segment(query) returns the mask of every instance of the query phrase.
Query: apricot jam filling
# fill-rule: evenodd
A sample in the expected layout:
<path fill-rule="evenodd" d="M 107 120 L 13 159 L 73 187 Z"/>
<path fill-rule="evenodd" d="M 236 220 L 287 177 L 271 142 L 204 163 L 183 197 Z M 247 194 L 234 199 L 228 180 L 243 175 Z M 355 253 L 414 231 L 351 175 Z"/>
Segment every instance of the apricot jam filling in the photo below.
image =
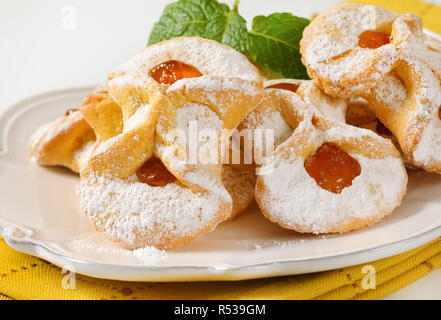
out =
<path fill-rule="evenodd" d="M 333 143 L 325 142 L 317 149 L 315 153 L 307 158 L 304 163 L 304 166 L 309 175 L 313 178 L 320 187 L 335 194 L 340 194 L 343 190 L 345 188 L 352 185 L 352 181 L 361 173 L 361 167 L 357 160 L 352 157 Z"/>
<path fill-rule="evenodd" d="M 290 91 L 296 93 L 299 87 L 299 85 L 290 83 L 280 83 L 278 84 L 272 85 L 267 88 L 270 88 L 281 89 Z"/>
<path fill-rule="evenodd" d="M 360 35 L 359 40 L 358 46 L 362 48 L 376 49 L 382 46 L 390 43 L 390 35 L 386 33 L 374 31 L 365 31 Z"/>
<path fill-rule="evenodd" d="M 438 110 L 438 117 L 441 121 L 441 105 Z"/>
<path fill-rule="evenodd" d="M 141 182 L 149 184 L 151 186 L 164 186 L 170 183 L 175 181 L 176 179 L 168 170 L 162 163 L 160 160 L 153 156 L 152 156 L 137 170 L 136 174 L 138 178 Z"/>
<path fill-rule="evenodd" d="M 73 108 L 69 109 L 65 112 L 65 115 L 66 117 L 75 112 L 79 111 L 79 109 Z"/>
<path fill-rule="evenodd" d="M 194 67 L 175 60 L 171 60 L 160 64 L 155 67 L 149 72 L 149 76 L 150 76 L 156 81 L 162 84 L 166 84 L 170 85 L 179 80 L 185 78 L 193 78 L 202 76 L 202 73 Z"/>

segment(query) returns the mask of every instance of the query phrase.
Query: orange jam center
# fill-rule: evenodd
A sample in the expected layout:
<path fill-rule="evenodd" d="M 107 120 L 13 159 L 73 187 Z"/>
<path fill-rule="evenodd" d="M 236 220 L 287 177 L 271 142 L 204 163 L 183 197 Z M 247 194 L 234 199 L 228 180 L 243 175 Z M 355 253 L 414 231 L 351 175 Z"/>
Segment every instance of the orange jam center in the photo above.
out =
<path fill-rule="evenodd" d="M 80 111 L 78 110 L 80 109 L 72 108 L 70 109 L 69 109 L 65 112 L 65 116 L 68 116 L 74 112 Z"/>
<path fill-rule="evenodd" d="M 441 121 L 441 105 L 438 110 L 438 117 Z"/>
<path fill-rule="evenodd" d="M 360 36 L 358 45 L 363 48 L 375 49 L 387 44 L 390 43 L 390 35 L 382 32 L 372 31 L 364 31 Z"/>
<path fill-rule="evenodd" d="M 320 187 L 333 193 L 340 194 L 344 188 L 352 185 L 352 180 L 361 174 L 361 167 L 357 160 L 352 157 L 333 143 L 325 142 L 317 149 L 315 153 L 307 158 L 304 163 L 304 166 L 309 175 L 313 178 Z"/>
<path fill-rule="evenodd" d="M 202 74 L 194 67 L 175 60 L 173 60 L 163 63 L 162 63 L 155 67 L 150 71 L 149 75 L 158 82 L 164 84 L 168 84 L 170 85 L 179 80 L 185 78 L 193 78 L 202 76 Z"/>
<path fill-rule="evenodd" d="M 176 180 L 176 179 L 167 169 L 162 163 L 161 161 L 153 156 L 146 161 L 137 171 L 136 174 L 139 180 L 152 186 L 164 186 Z"/>
<path fill-rule="evenodd" d="M 269 88 L 273 88 L 287 90 L 291 91 L 295 93 L 296 93 L 299 87 L 299 85 L 290 83 L 280 83 L 267 87 Z"/>

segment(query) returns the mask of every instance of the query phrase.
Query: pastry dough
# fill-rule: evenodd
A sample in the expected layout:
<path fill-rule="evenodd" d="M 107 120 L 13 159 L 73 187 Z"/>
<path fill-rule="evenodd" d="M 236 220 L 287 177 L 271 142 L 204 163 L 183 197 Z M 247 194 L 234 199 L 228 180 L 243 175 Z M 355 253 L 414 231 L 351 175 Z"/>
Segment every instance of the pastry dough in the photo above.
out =
<path fill-rule="evenodd" d="M 79 109 L 69 109 L 65 116 L 41 127 L 34 133 L 30 141 L 29 150 L 31 157 L 40 165 L 57 165 L 66 167 L 77 173 L 78 173 L 87 162 L 90 155 L 100 142 L 118 134 L 122 131 L 122 115 L 120 107 L 112 100 L 104 86 L 100 85 L 94 89 L 92 93 L 85 99 Z"/>
<path fill-rule="evenodd" d="M 113 240 L 122 242 L 126 247 L 133 248 L 151 245 L 161 248 L 170 248 L 195 238 L 199 234 L 212 230 L 216 225 L 242 210 L 252 201 L 252 193 L 245 187 L 253 183 L 253 173 L 236 168 L 221 166 L 225 156 L 222 148 L 240 122 L 260 101 L 262 94 L 262 83 L 259 73 L 244 57 L 233 50 L 215 42 L 198 38 L 179 38 L 149 47 L 125 64 L 109 74 L 107 86 L 110 94 L 121 108 L 124 122 L 122 133 L 103 141 L 91 156 L 88 163 L 81 172 L 80 198 L 82 212 L 89 216 L 99 230 L 105 231 Z M 162 186 L 151 186 L 138 180 L 137 173 L 144 163 L 153 157 L 157 158 L 177 180 Z M 160 83 L 151 74 L 158 67 L 166 69 L 170 60 L 174 68 L 177 62 L 198 76 L 192 78 L 174 79 L 168 84 Z M 199 132 L 207 131 L 207 141 L 197 146 L 197 160 L 192 162 L 190 128 L 193 123 Z M 235 197 L 230 196 L 232 179 L 226 184 L 223 179 L 235 175 L 234 182 L 243 182 L 241 191 Z M 162 74 L 159 79 L 166 79 L 167 75 Z"/>
<path fill-rule="evenodd" d="M 87 161 L 87 157 L 94 145 L 95 139 L 95 133 L 85 120 L 79 110 L 75 110 L 63 117 L 44 125 L 35 131 L 31 138 L 29 145 L 29 152 L 32 159 L 40 165 L 48 165 L 53 166 L 57 165 L 66 167 L 75 172 L 79 172 L 81 166 Z"/>
<path fill-rule="evenodd" d="M 347 100 L 331 96 L 327 94 L 311 80 L 283 79 L 279 79 L 277 80 L 265 81 L 265 88 L 279 88 L 291 91 L 298 94 L 308 106 L 308 107 L 317 111 L 324 117 L 330 120 L 332 120 L 345 123 L 345 118 L 347 106 Z"/>
<path fill-rule="evenodd" d="M 396 20 L 392 33 L 393 42 L 400 50 L 400 55 L 395 69 L 367 93 L 363 95 L 369 102 L 370 106 L 380 120 L 396 137 L 404 153 L 411 163 L 428 171 L 441 173 L 441 121 L 440 117 L 441 95 L 441 51 L 426 41 L 423 35 L 421 20 L 412 14 L 406 14 Z"/>
<path fill-rule="evenodd" d="M 212 230 L 218 223 L 231 219 L 246 208 L 254 199 L 255 174 L 253 166 L 223 164 L 224 156 L 221 142 L 228 141 L 233 131 L 249 111 L 260 102 L 262 91 L 262 80 L 256 68 L 237 52 L 214 41 L 197 38 L 179 38 L 149 47 L 126 64 L 109 73 L 108 84 L 109 92 L 101 85 L 85 99 L 80 110 L 40 130 L 38 135 L 39 149 L 52 148 L 44 137 L 50 132 L 55 138 L 53 143 L 56 148 L 66 148 L 71 140 L 87 139 L 88 151 L 85 163 L 77 164 L 75 158 L 86 143 L 69 146 L 68 153 L 57 149 L 45 157 L 39 157 L 40 163 L 65 165 L 82 175 L 79 191 L 82 212 L 89 216 L 98 230 L 105 231 L 112 240 L 119 241 L 129 249 L 152 245 L 162 248 L 169 248 L 192 239 L 201 233 Z M 190 139 L 181 141 L 171 134 L 177 128 L 186 134 L 192 121 L 198 126 L 199 132 L 207 129 L 215 133 L 215 146 L 219 148 L 215 158 L 198 157 L 194 164 L 184 157 L 190 145 Z M 182 68 L 177 71 L 194 72 L 197 78 L 170 77 L 169 61 L 174 68 Z M 155 183 L 160 182 L 154 186 L 141 181 L 145 176 L 142 171 L 146 163 L 152 167 Z M 152 69 L 160 75 L 159 81 L 152 73 Z M 77 129 L 77 123 L 81 124 L 82 132 Z M 162 172 L 154 172 L 158 167 Z M 204 76 L 199 70 L 205 71 Z"/>
<path fill-rule="evenodd" d="M 381 137 L 369 130 L 362 129 L 324 118 L 317 108 L 312 108 L 295 93 L 280 89 L 266 89 L 267 96 L 272 97 L 266 101 L 274 104 L 266 109 L 277 110 L 293 133 L 278 145 L 273 154 L 267 154 L 258 176 L 256 187 L 256 200 L 264 215 L 270 220 L 286 228 L 301 232 L 320 233 L 345 232 L 358 229 L 381 219 L 392 212 L 400 203 L 406 191 L 407 175 L 400 155 L 390 140 Z"/>
<path fill-rule="evenodd" d="M 249 62 L 245 56 L 233 49 L 215 41 L 196 37 L 179 37 L 149 46 L 137 54 L 127 62 L 122 64 L 114 70 L 109 73 L 107 87 L 113 99 L 121 106 L 125 121 L 142 105 L 149 102 L 149 97 L 154 97 L 166 90 L 171 79 L 166 79 L 167 84 L 158 84 L 150 74 L 153 70 L 165 62 L 182 62 L 191 67 L 195 67 L 200 75 L 208 75 L 224 77 L 235 77 L 254 82 L 261 82 L 262 78 L 257 68 Z"/>
<path fill-rule="evenodd" d="M 377 122 L 377 117 L 373 111 L 370 107 L 368 102 L 364 99 L 360 97 L 355 97 L 348 100 L 347 108 L 345 116 L 345 121 L 347 124 L 359 127 L 364 127 L 364 125 L 375 122 Z M 372 130 L 375 131 L 377 130 Z"/>
<path fill-rule="evenodd" d="M 313 111 L 328 119 L 341 122 L 345 122 L 345 117 L 347 105 L 347 101 L 343 99 L 332 97 L 325 93 L 310 80 L 282 79 L 266 81 L 264 85 L 266 93 L 259 106 L 250 113 L 239 126 L 239 131 L 245 137 L 252 141 L 253 150 L 248 152 L 252 152 L 252 156 L 254 163 L 262 165 L 264 158 L 273 152 L 275 148 L 289 137 L 293 132 L 293 128 L 297 127 L 300 116 L 295 114 L 298 112 L 303 113 L 308 113 Z M 289 104 L 286 103 L 286 99 L 290 100 Z"/>
<path fill-rule="evenodd" d="M 215 112 L 202 101 L 214 93 L 211 88 L 200 92 L 203 99 L 188 101 L 181 89 L 200 90 L 192 85 L 191 79 L 186 79 L 187 87 L 182 87 L 179 82 L 169 88 L 164 96 L 140 109 L 125 124 L 123 133 L 103 142 L 89 160 L 89 164 L 81 174 L 82 180 L 80 189 L 81 207 L 83 212 L 90 216 L 98 229 L 103 230 L 114 240 L 120 241 L 130 249 L 150 245 L 162 248 L 169 248 L 192 239 L 201 233 L 212 230 L 218 223 L 229 218 L 232 212 L 233 200 L 222 182 L 222 166 L 219 157 L 216 164 L 190 164 L 182 157 L 189 146 L 176 140 L 169 140 L 168 134 L 171 128 L 186 128 L 190 119 L 197 119 L 198 127 L 214 129 L 220 134 L 222 129 L 233 124 L 231 118 L 223 120 L 223 115 L 231 115 L 228 108 L 235 108 L 246 113 L 249 107 L 257 104 L 258 93 L 254 91 L 257 87 L 249 86 L 253 94 L 240 96 L 237 91 L 235 95 L 235 103 L 220 112 L 218 104 Z M 134 176 L 138 168 L 134 163 L 142 163 L 153 156 L 158 157 L 177 180 L 164 186 L 154 187 L 136 180 Z M 232 80 L 232 88 L 242 88 L 247 85 L 243 80 L 218 78 L 223 85 Z M 156 136 L 146 134 L 146 128 L 150 129 L 152 125 Z M 136 143 L 143 140 L 151 144 L 145 147 L 142 143 Z M 197 79 L 201 85 L 208 82 Z M 118 176 L 118 169 L 123 173 Z M 131 173 L 127 168 L 133 168 Z"/>
<path fill-rule="evenodd" d="M 66 118 L 61 118 L 51 124 L 46 125 L 36 132 L 30 144 L 30 153 L 32 158 L 40 165 L 57 165 L 66 167 L 79 174 L 80 167 L 84 167 L 97 144 L 97 140 L 94 136 L 99 136 L 99 132 L 106 132 L 111 136 L 117 135 L 121 128 L 118 126 L 113 126 L 114 132 L 102 116 L 92 117 L 88 120 L 97 119 L 97 123 L 93 123 L 97 131 L 93 134 L 92 128 L 86 125 L 82 113 L 78 110 L 73 112 Z M 222 180 L 225 187 L 232 197 L 233 205 L 230 220 L 246 209 L 254 200 L 254 190 L 256 178 L 253 165 L 234 165 L 230 163 L 223 165 L 222 176 Z M 100 86 L 86 99 L 81 108 L 83 110 L 84 105 L 93 110 L 93 114 L 100 115 L 99 105 L 107 109 L 107 104 L 101 102 L 108 99 L 102 95 L 105 94 L 105 90 Z M 77 141 L 78 143 L 68 148 L 70 141 Z M 115 119 L 114 124 L 120 123 L 111 114 L 111 119 Z M 98 93 L 100 97 L 90 97 Z M 62 136 L 58 132 L 62 126 Z M 99 106 L 93 104 L 98 101 Z M 118 114 L 122 115 L 120 109 Z"/>
<path fill-rule="evenodd" d="M 394 13 L 375 6 L 346 3 L 335 7 L 317 16 L 304 31 L 300 46 L 303 61 L 311 78 L 326 92 L 331 95 L 346 98 L 364 94 L 393 69 L 398 58 L 398 51 L 394 44 L 389 43 L 393 23 L 400 16 Z"/>
<path fill-rule="evenodd" d="M 83 102 L 80 108 L 82 114 L 85 119 L 92 127 L 96 135 L 98 141 L 102 141 L 121 133 L 123 128 L 122 115 L 121 109 L 115 101 L 109 95 L 105 86 L 100 85 L 96 88 Z"/>

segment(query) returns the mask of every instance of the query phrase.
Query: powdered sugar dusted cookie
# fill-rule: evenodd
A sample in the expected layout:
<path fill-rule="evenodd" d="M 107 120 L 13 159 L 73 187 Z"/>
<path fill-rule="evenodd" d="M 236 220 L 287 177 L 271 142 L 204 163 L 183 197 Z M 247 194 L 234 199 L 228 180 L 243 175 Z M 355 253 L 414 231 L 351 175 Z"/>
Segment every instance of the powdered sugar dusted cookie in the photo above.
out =
<path fill-rule="evenodd" d="M 65 116 L 40 127 L 34 133 L 31 138 L 29 145 L 29 152 L 32 159 L 40 165 L 48 165 L 52 166 L 57 165 L 66 167 L 75 172 L 79 172 L 80 168 L 87 160 L 87 158 L 95 143 L 95 133 L 85 120 L 79 110 L 68 110 Z"/>
<path fill-rule="evenodd" d="M 262 94 L 262 82 L 253 65 L 246 66 L 242 56 L 218 43 L 198 38 L 180 38 L 155 45 L 145 50 L 116 71 L 110 73 L 107 86 L 110 94 L 121 108 L 124 123 L 122 132 L 100 143 L 81 172 L 80 198 L 82 211 L 93 221 L 98 230 L 105 231 L 112 240 L 119 241 L 129 248 L 134 248 L 151 245 L 161 248 L 170 248 L 193 239 L 200 234 L 212 230 L 221 222 L 244 210 L 253 199 L 254 173 L 248 168 L 223 166 L 222 142 L 228 141 L 237 125 L 260 101 Z M 206 65 L 208 57 L 215 61 L 221 57 L 236 65 L 226 76 L 223 71 Z M 183 43 L 192 54 L 192 58 L 179 46 Z M 196 138 L 192 136 L 192 126 L 198 129 Z M 233 182 L 237 184 L 238 193 L 232 187 Z"/>
<path fill-rule="evenodd" d="M 407 14 L 398 18 L 394 24 L 392 34 L 393 43 L 399 48 L 400 54 L 395 69 L 380 82 L 368 92 L 363 95 L 369 102 L 370 106 L 380 120 L 396 137 L 404 153 L 411 163 L 426 170 L 441 173 L 441 120 L 440 116 L 441 96 L 441 50 L 435 46 L 423 36 L 421 19 L 411 14 Z"/>
<path fill-rule="evenodd" d="M 373 6 L 346 3 L 335 7 L 319 15 L 305 28 L 301 42 L 302 60 L 306 67 L 309 75 L 315 82 L 329 94 L 345 98 L 362 94 L 371 88 L 393 69 L 398 57 L 398 52 L 396 46 L 391 41 L 390 35 L 392 30 L 392 25 L 399 15 L 381 8 Z"/>
<path fill-rule="evenodd" d="M 407 175 L 400 154 L 390 140 L 381 137 L 372 131 L 351 126 L 338 121 L 326 119 L 317 107 L 312 108 L 310 103 L 306 103 L 292 90 L 274 88 L 265 90 L 270 99 L 266 101 L 265 110 L 272 110 L 280 115 L 288 125 L 292 133 L 280 143 L 272 154 L 267 153 L 263 165 L 259 168 L 256 189 L 256 200 L 263 213 L 267 218 L 283 227 L 301 232 L 320 233 L 345 232 L 362 228 L 369 224 L 380 220 L 394 210 L 400 203 L 406 191 Z M 250 126 L 257 122 L 248 121 L 244 125 Z"/>

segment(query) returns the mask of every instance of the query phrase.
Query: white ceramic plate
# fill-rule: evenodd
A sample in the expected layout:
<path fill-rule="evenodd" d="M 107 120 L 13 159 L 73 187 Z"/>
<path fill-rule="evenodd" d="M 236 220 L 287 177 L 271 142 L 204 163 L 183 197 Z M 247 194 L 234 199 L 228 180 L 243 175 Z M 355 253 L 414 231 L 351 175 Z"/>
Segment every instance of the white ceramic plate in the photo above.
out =
<path fill-rule="evenodd" d="M 96 277 L 125 280 L 166 281 L 212 280 L 234 280 L 322 271 L 371 261 L 412 249 L 441 235 L 441 176 L 418 171 L 410 173 L 409 190 L 403 203 L 394 214 L 383 221 L 361 231 L 323 237 L 300 234 L 283 229 L 265 219 L 256 206 L 251 207 L 247 212 L 233 221 L 219 226 L 215 231 L 201 236 L 193 242 L 165 255 L 153 255 L 145 261 L 130 251 L 122 249 L 93 228 L 87 219 L 79 213 L 79 200 L 75 192 L 79 177 L 65 169 L 40 167 L 28 160 L 27 143 L 32 132 L 40 125 L 62 115 L 66 109 L 77 106 L 92 88 L 82 88 L 53 92 L 26 100 L 14 106 L 0 118 L 0 230 L 10 247 L 42 258 L 62 267 L 72 269 L 79 273 Z"/>
<path fill-rule="evenodd" d="M 315 236 L 300 234 L 286 230 L 266 220 L 255 205 L 233 221 L 219 226 L 212 232 L 201 236 L 191 243 L 167 254 L 137 255 L 120 247 L 95 230 L 86 218 L 79 213 L 79 200 L 75 192 L 79 177 L 64 168 L 44 168 L 30 162 L 26 148 L 30 136 L 37 127 L 62 115 L 68 108 L 77 107 L 93 88 L 80 88 L 48 93 L 28 99 L 9 108 L 0 119 L 0 233 L 12 248 L 42 258 L 62 267 L 93 277 L 123 280 L 150 281 L 236 280 L 324 271 L 376 260 L 412 249 L 441 236 L 441 176 L 420 171 L 410 172 L 408 192 L 402 204 L 392 215 L 381 222 L 357 232 L 353 232 L 342 235 Z"/>

